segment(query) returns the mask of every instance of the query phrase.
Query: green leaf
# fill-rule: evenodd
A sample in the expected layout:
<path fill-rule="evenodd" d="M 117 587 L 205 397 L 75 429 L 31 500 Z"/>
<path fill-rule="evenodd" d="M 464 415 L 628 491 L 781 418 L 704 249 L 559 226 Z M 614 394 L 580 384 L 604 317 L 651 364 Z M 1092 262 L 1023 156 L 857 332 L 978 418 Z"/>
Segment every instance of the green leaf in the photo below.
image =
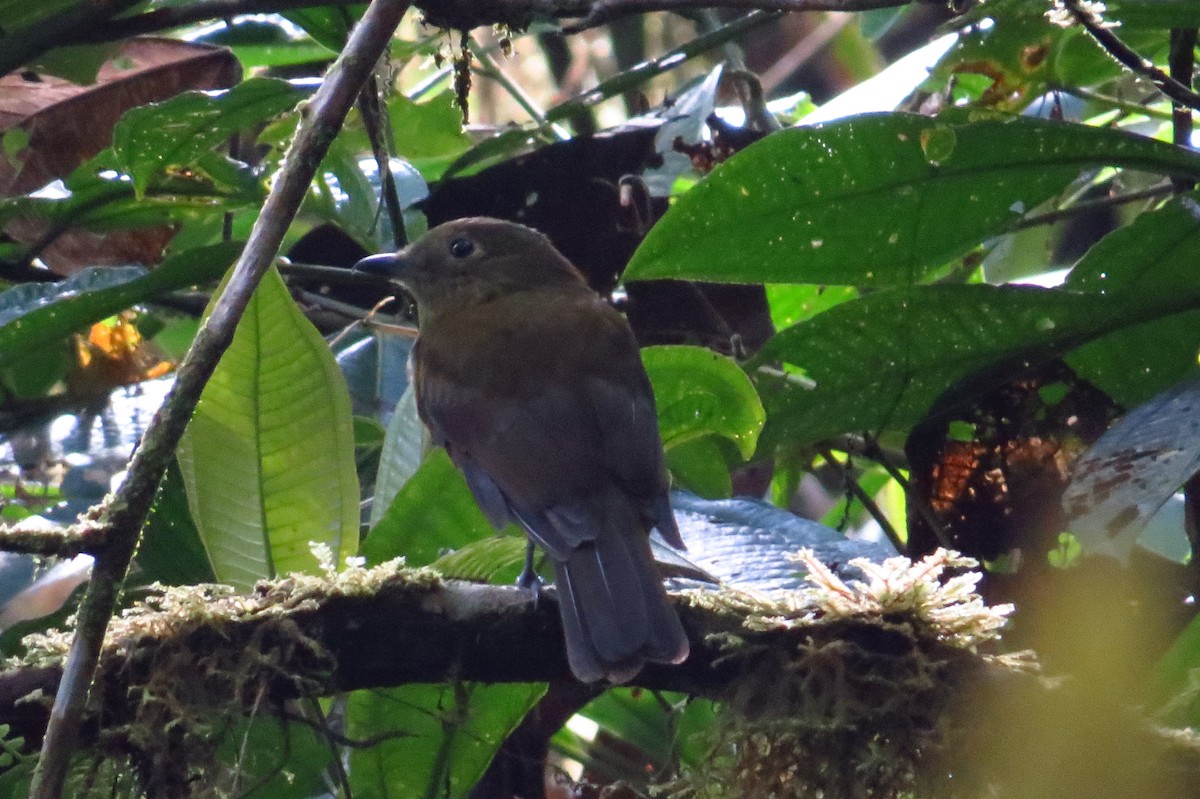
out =
<path fill-rule="evenodd" d="M 1068 288 L 1114 294 L 1133 292 L 1163 291 L 1196 284 L 1196 267 L 1200 260 L 1200 192 L 1177 197 L 1156 210 L 1140 214 L 1132 224 L 1112 232 L 1092 248 L 1073 269 L 1066 284 Z M 1090 380 L 1128 408 L 1139 405 L 1193 369 L 1200 344 L 1200 312 L 1176 315 L 1115 332 L 1083 347 L 1069 356 L 1068 363 L 1083 377 Z"/>
<path fill-rule="evenodd" d="M 514 584 L 524 564 L 528 540 L 522 535 L 494 535 L 467 544 L 458 549 L 443 556 L 433 563 L 432 567 L 448 578 L 496 584 Z"/>
<path fill-rule="evenodd" d="M 968 116 L 955 113 L 937 119 L 903 114 L 868 115 L 825 126 L 789 129 L 771 135 L 735 155 L 677 201 L 645 238 L 625 272 L 624 279 L 676 278 L 748 283 L 763 282 L 834 284 L 873 286 L 910 285 L 935 275 L 951 259 L 966 252 L 986 238 L 1008 229 L 1024 212 L 1061 191 L 1087 167 L 1113 165 L 1169 174 L 1200 175 L 1200 156 L 1188 150 L 1116 130 L 1025 118 L 963 122 Z"/>
<path fill-rule="evenodd" d="M 708 434 L 714 434 L 728 438 L 736 444 L 743 458 L 749 458 L 755 450 L 765 417 L 762 405 L 754 388 L 742 370 L 730 359 L 703 348 L 686 346 L 653 346 L 642 350 L 642 359 L 653 387 L 664 446 L 668 448 Z"/>
<path fill-rule="evenodd" d="M 1105 4 L 1106 8 L 1102 15 L 1105 20 L 1119 22 L 1122 28 L 1133 27 L 1145 27 L 1161 31 L 1168 28 L 1191 28 L 1200 27 L 1200 6 L 1193 0 L 1112 0 Z"/>
<path fill-rule="evenodd" d="M 446 550 L 456 549 L 496 532 L 475 502 L 461 474 L 453 465 L 444 449 L 431 450 L 419 468 L 405 484 L 364 541 L 362 550 L 370 565 L 378 564 L 402 555 L 411 567 L 431 564 Z"/>
<path fill-rule="evenodd" d="M 393 689 L 351 693 L 347 720 L 349 736 L 359 739 L 385 738 L 375 746 L 354 748 L 350 755 L 350 780 L 355 799 L 459 799 L 467 796 L 484 772 L 500 745 L 545 692 L 544 684 L 481 685 L 476 683 L 451 685 L 412 685 Z"/>
<path fill-rule="evenodd" d="M 113 129 L 113 147 L 122 171 L 129 175 L 139 196 L 146 190 L 152 178 L 173 167 L 185 167 L 234 134 L 266 121 L 296 105 L 304 94 L 285 81 L 255 77 L 215 96 L 199 92 L 186 92 L 163 102 L 134 108 L 124 114 Z"/>
<path fill-rule="evenodd" d="M 230 242 L 191 250 L 168 259 L 154 270 L 137 277 L 138 271 L 115 268 L 98 269 L 50 286 L 24 285 L 0 295 L 0 310 L 8 321 L 0 327 L 0 368 L 4 368 L 30 353 L 42 352 L 46 347 L 120 311 L 168 292 L 216 280 L 226 271 L 241 249 L 241 243 Z"/>
<path fill-rule="evenodd" d="M 710 435 L 682 442 L 666 451 L 666 463 L 677 485 L 681 486 L 706 499 L 718 499 L 729 498 L 732 494 L 732 483 L 729 469 L 717 438 Z"/>
<path fill-rule="evenodd" d="M 702 700 L 689 700 L 681 694 L 648 692 L 639 689 L 615 688 L 602 694 L 582 709 L 578 714 L 595 722 L 606 735 L 585 743 L 569 728 L 561 729 L 552 740 L 555 748 L 564 754 L 583 763 L 588 772 L 602 775 L 605 781 L 622 780 L 644 793 L 655 774 L 646 768 L 647 763 L 657 767 L 656 771 L 670 771 L 681 756 L 706 757 L 712 746 L 702 739 L 699 746 L 687 740 L 698 733 L 710 730 L 715 719 L 713 703 Z M 631 751 L 641 752 L 641 756 L 630 756 Z"/>
<path fill-rule="evenodd" d="M 215 577 L 202 541 L 190 514 L 182 475 L 177 464 L 172 464 L 161 483 L 143 532 L 142 540 L 136 555 L 138 564 L 149 580 L 166 584 L 187 585 L 213 581 Z"/>
<path fill-rule="evenodd" d="M 279 274 L 272 268 L 262 281 L 240 323 L 234 339 L 208 383 L 178 452 L 191 510 L 218 579 L 246 590 L 258 579 L 291 572 L 315 572 L 319 566 L 308 545 L 314 541 L 328 545 L 339 563 L 357 550 L 359 488 L 354 467 L 354 444 L 349 394 L 326 342 L 296 307 Z"/>
<path fill-rule="evenodd" d="M 120 51 L 120 45 L 116 42 L 99 44 L 57 47 L 42 54 L 27 64 L 26 68 L 42 74 L 53 75 L 80 85 L 90 84 L 94 82 L 102 65 Z"/>
<path fill-rule="evenodd" d="M 960 385 L 967 378 L 1004 365 L 1056 355 L 1105 333 L 1198 306 L 1200 289 L 1140 295 L 1104 295 L 1027 287 L 955 286 L 916 286 L 882 291 L 843 304 L 778 334 L 765 345 L 756 362 L 778 358 L 803 369 L 815 385 L 805 388 L 784 380 L 774 381 L 773 388 L 759 380 L 774 435 L 787 437 L 793 444 L 814 442 L 847 432 L 904 430 L 924 416 L 937 399 L 954 386 L 963 403 L 992 386 L 985 378 L 980 384 Z"/>
<path fill-rule="evenodd" d="M 425 428 L 418 416 L 414 390 L 410 384 L 397 403 L 386 431 L 381 453 L 370 517 L 372 528 L 381 521 L 396 497 L 421 466 L 425 455 Z"/>
<path fill-rule="evenodd" d="M 777 330 L 785 328 L 810 318 L 838 304 L 858 297 L 858 290 L 847 286 L 828 286 L 809 284 L 770 284 L 765 286 L 770 309 L 771 319 Z"/>
<path fill-rule="evenodd" d="M 1176 639 L 1168 651 L 1155 666 L 1150 681 L 1151 701 L 1158 705 L 1167 704 L 1170 711 L 1168 723 L 1176 723 L 1194 726 L 1200 722 L 1200 706 L 1197 702 L 1198 693 L 1197 689 L 1200 685 L 1200 617 L 1194 617 Z"/>
<path fill-rule="evenodd" d="M 429 180 L 436 179 L 453 160 L 467 151 L 472 146 L 462 127 L 462 113 L 454 104 L 453 93 L 445 92 L 419 104 L 399 94 L 388 100 L 388 112 L 396 143 L 396 154 L 410 161 Z"/>
<path fill-rule="evenodd" d="M 259 714 L 249 719 L 238 719 L 225 733 L 218 752 L 220 762 L 236 772 L 243 785 L 253 787 L 238 795 L 245 799 L 294 799 L 327 795 L 328 779 L 327 770 L 335 753 L 320 731 L 304 723 L 288 722 L 268 714 Z"/>
<path fill-rule="evenodd" d="M 322 6 L 285 11 L 282 16 L 304 29 L 313 39 L 333 53 L 339 53 L 346 44 L 350 28 L 362 17 L 366 4 L 342 6 Z"/>
<path fill-rule="evenodd" d="M 46 0 L 46 2 L 31 3 L 26 0 L 0 0 L 0 18 L 5 21 L 4 28 L 9 30 L 66 10 L 76 4 L 77 0 Z"/>

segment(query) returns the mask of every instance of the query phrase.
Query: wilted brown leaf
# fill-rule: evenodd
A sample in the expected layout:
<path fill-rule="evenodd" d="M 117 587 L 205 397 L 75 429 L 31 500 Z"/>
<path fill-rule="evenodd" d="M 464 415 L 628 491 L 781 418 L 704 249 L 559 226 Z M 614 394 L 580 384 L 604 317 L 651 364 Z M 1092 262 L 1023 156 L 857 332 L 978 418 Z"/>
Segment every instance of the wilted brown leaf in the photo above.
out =
<path fill-rule="evenodd" d="M 125 42 L 118 53 L 101 67 L 95 83 L 84 87 L 56 77 L 23 71 L 0 77 L 0 133 L 6 134 L 8 145 L 22 143 L 8 132 L 19 129 L 28 137 L 21 148 L 6 146 L 6 157 L 0 160 L 0 196 L 15 196 L 34 191 L 71 173 L 75 168 L 110 145 L 113 125 L 127 109 L 167 99 L 183 91 L 229 88 L 240 78 L 240 65 L 227 49 L 160 38 L 137 38 Z M 39 255 L 56 273 L 69 274 L 91 265 L 157 262 L 174 232 L 170 227 L 164 226 L 99 234 L 75 229 L 62 235 Z M 36 243 L 49 229 L 43 220 L 25 218 L 11 221 L 4 231 L 22 243 Z"/>

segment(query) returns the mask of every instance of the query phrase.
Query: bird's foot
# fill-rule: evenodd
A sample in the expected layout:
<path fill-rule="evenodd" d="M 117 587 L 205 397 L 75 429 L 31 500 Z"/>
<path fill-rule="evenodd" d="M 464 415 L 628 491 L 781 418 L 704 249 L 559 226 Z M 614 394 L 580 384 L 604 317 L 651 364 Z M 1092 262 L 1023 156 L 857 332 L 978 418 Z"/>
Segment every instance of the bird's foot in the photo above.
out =
<path fill-rule="evenodd" d="M 522 571 L 518 577 L 517 582 L 517 587 L 522 590 L 530 592 L 535 608 L 540 598 L 540 593 L 543 583 L 542 579 L 532 567 L 527 565 Z"/>

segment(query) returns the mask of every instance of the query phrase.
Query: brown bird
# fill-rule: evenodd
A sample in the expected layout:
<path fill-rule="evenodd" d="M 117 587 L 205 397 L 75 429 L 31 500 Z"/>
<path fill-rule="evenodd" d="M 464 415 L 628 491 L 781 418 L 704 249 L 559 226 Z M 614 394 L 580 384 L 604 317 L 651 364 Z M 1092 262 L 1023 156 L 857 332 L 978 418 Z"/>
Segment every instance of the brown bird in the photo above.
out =
<path fill-rule="evenodd" d="M 650 551 L 648 533 L 653 526 L 676 548 L 684 548 L 672 511 L 653 395 L 632 333 L 624 318 L 589 288 L 580 273 L 540 234 L 519 224 L 475 217 L 442 224 L 402 251 L 363 259 L 355 268 L 391 277 L 416 299 L 420 334 L 412 354 L 412 375 L 420 417 L 462 472 L 480 508 L 499 529 L 513 519 L 525 529 L 531 540 L 521 584 L 532 588 L 539 581 L 532 568 L 533 542 L 545 549 L 553 565 L 569 663 L 578 680 L 627 682 L 648 662 L 680 663 L 688 656 L 688 640 L 668 600 Z"/>

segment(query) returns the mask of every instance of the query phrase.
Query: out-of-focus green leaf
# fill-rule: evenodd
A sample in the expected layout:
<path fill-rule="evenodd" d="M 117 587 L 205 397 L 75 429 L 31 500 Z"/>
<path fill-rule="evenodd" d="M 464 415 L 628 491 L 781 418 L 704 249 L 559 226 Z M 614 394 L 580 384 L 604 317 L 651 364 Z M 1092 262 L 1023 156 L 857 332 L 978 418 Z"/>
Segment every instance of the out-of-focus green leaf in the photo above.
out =
<path fill-rule="evenodd" d="M 442 799 L 463 799 L 479 779 L 501 744 L 545 691 L 544 684 L 483 685 L 479 684 L 413 685 L 388 690 L 358 691 L 351 694 L 347 720 L 349 736 L 360 739 L 385 738 L 375 746 L 352 749 L 349 763 L 350 779 L 355 799 L 411 799 L 415 797 L 438 797 Z"/>
<path fill-rule="evenodd" d="M 458 157 L 470 148 L 471 143 L 462 128 L 462 112 L 456 107 L 451 92 L 445 92 L 421 103 L 417 103 L 400 94 L 388 99 L 388 113 L 392 130 L 395 136 L 395 153 L 412 163 L 427 180 L 435 180 Z"/>
<path fill-rule="evenodd" d="M 736 444 L 743 457 L 748 458 L 753 454 L 764 420 L 764 412 L 754 387 L 741 369 L 731 360 L 704 348 L 684 346 L 655 346 L 642 349 L 642 358 L 653 387 L 664 446 L 670 448 L 690 440 L 710 434 L 726 437 Z"/>
<path fill-rule="evenodd" d="M 75 4 L 77 0 L 46 0 L 46 2 L 31 3 L 26 0 L 0 0 L 0 19 L 5 20 L 5 29 L 11 32 L 18 33 L 17 28 L 46 17 L 69 8 Z"/>
<path fill-rule="evenodd" d="M 338 53 L 344 48 L 351 28 L 361 17 L 367 4 L 355 5 L 337 6 L 333 5 L 294 9 L 283 12 L 282 16 L 299 26 L 317 42 L 333 53 Z"/>
<path fill-rule="evenodd" d="M 958 386 L 963 403 L 992 385 L 961 386 L 962 380 L 995 367 L 1056 355 L 1106 333 L 1190 309 L 1200 303 L 1200 289 L 1140 295 L 1106 295 L 1024 287 L 958 286 L 915 286 L 879 292 L 843 304 L 778 334 L 764 348 L 758 359 L 780 359 L 803 369 L 814 385 L 805 387 L 764 377 L 759 380 L 774 434 L 796 443 L 814 442 L 847 432 L 903 430 L 921 418 L 948 389 Z"/>
<path fill-rule="evenodd" d="M 387 427 L 381 453 L 370 517 L 372 527 L 379 523 L 400 491 L 419 469 L 425 456 L 425 429 L 418 416 L 414 391 L 410 385 L 397 404 Z"/>
<path fill-rule="evenodd" d="M 827 286 L 807 284 L 768 284 L 766 289 L 772 322 L 779 330 L 810 318 L 834 306 L 858 296 L 858 291 L 850 286 Z"/>
<path fill-rule="evenodd" d="M 417 471 L 407 480 L 378 523 L 372 529 L 363 543 L 362 550 L 370 565 L 378 564 L 402 555 L 410 567 L 433 563 L 445 550 L 452 550 L 495 533 L 494 529 L 478 507 L 461 474 L 453 465 L 444 449 L 431 450 Z"/>
<path fill-rule="evenodd" d="M 431 565 L 448 578 L 497 584 L 514 584 L 524 564 L 528 541 L 524 536 L 508 535 L 496 535 L 464 545 L 460 548 L 441 557 Z"/>
<path fill-rule="evenodd" d="M 243 799 L 293 799 L 325 795 L 328 784 L 326 772 L 335 753 L 319 731 L 305 724 L 283 721 L 269 714 L 261 714 L 235 724 L 226 733 L 218 753 L 220 760 L 240 776 L 240 784 L 255 787 L 240 794 Z"/>
<path fill-rule="evenodd" d="M 1160 31 L 1172 28 L 1193 28 L 1200 27 L 1200 6 L 1192 0 L 1111 0 L 1106 3 L 1102 18 L 1111 22 L 1119 22 L 1123 30 L 1131 28 L 1148 28 Z"/>
<path fill-rule="evenodd" d="M 129 175 L 139 196 L 146 191 L 152 177 L 171 168 L 190 166 L 196 159 L 236 133 L 262 123 L 296 105 L 305 94 L 287 82 L 268 78 L 255 78 L 246 81 L 225 92 L 216 95 L 197 92 L 186 92 L 163 102 L 132 109 L 124 114 L 113 130 L 113 147 L 122 171 Z"/>
<path fill-rule="evenodd" d="M 1171 200 L 1159 209 L 1139 215 L 1132 224 L 1112 232 L 1089 250 L 1068 276 L 1066 288 L 1114 294 L 1169 290 L 1177 286 L 1196 285 L 1196 266 L 1200 261 L 1200 194 L 1194 192 Z M 1080 348 L 1068 357 L 1068 362 L 1078 373 L 1109 393 L 1118 402 L 1130 408 L 1143 402 L 1194 368 L 1200 344 L 1200 311 L 1177 315 L 1121 330 Z"/>
<path fill-rule="evenodd" d="M 1154 172 L 1200 175 L 1200 156 L 1187 150 L 1120 131 L 1030 119 L 965 121 L 971 117 L 957 113 L 934 119 L 904 114 L 868 115 L 825 126 L 779 131 L 738 153 L 680 199 L 648 234 L 625 272 L 625 279 L 678 278 L 750 283 L 759 282 L 833 284 L 880 286 L 913 284 L 936 274 L 948 261 L 1012 225 L 1027 210 L 1061 191 L 1086 167 L 1110 164 Z"/>
<path fill-rule="evenodd" d="M 606 780 L 623 780 L 644 791 L 650 783 L 673 768 L 676 754 L 686 750 L 688 758 L 701 757 L 708 748 L 708 742 L 691 740 L 713 722 L 713 704 L 705 701 L 688 701 L 683 695 L 617 688 L 604 693 L 581 710 L 579 714 L 595 722 L 607 735 L 592 742 L 583 741 L 570 729 L 562 729 L 553 739 L 554 746 L 561 753 L 584 764 L 588 771 L 603 775 Z M 629 756 L 628 747 L 643 754 L 654 770 L 645 772 L 641 758 Z M 614 746 L 611 742 L 614 737 L 619 743 Z"/>
<path fill-rule="evenodd" d="M 74 83 L 84 85 L 93 83 L 102 65 L 119 51 L 121 45 L 117 42 L 99 44 L 58 47 L 41 54 L 33 61 L 27 64 L 27 68 L 39 73 L 57 76 Z"/>
<path fill-rule="evenodd" d="M 234 260 L 241 248 L 241 243 L 231 242 L 209 247 L 190 250 L 168 259 L 156 269 L 147 273 L 141 269 L 103 268 L 82 272 L 59 284 L 22 285 L 0 295 L 0 315 L 5 321 L 0 327 L 0 369 L 31 353 L 40 352 L 47 346 L 135 304 L 149 300 L 166 292 L 213 281 L 220 277 Z"/>
<path fill-rule="evenodd" d="M 143 531 L 142 540 L 137 552 L 137 562 L 149 580 L 169 584 L 185 585 L 214 581 L 215 577 L 202 541 L 190 514 L 182 475 L 177 464 L 172 464 L 162 482 Z"/>
<path fill-rule="evenodd" d="M 707 499 L 723 499 L 732 496 L 732 482 L 728 465 L 717 439 L 711 435 L 685 441 L 668 449 L 666 453 L 666 463 L 673 477 L 675 486 L 685 488 Z"/>
<path fill-rule="evenodd" d="M 1182 631 L 1166 654 L 1156 664 L 1150 680 L 1151 701 L 1159 707 L 1159 714 L 1166 717 L 1167 723 L 1192 726 L 1200 723 L 1200 706 L 1197 702 L 1196 685 L 1200 667 L 1200 617 L 1195 617 Z"/>
<path fill-rule="evenodd" d="M 246 589 L 259 579 L 289 572 L 315 572 L 318 567 L 309 542 L 327 544 L 339 564 L 358 549 L 359 489 L 354 466 L 354 445 L 349 395 L 326 342 L 295 305 L 279 274 L 272 268 L 263 279 L 237 329 L 236 335 L 207 385 L 178 452 L 187 491 L 189 504 L 218 580 Z"/>

